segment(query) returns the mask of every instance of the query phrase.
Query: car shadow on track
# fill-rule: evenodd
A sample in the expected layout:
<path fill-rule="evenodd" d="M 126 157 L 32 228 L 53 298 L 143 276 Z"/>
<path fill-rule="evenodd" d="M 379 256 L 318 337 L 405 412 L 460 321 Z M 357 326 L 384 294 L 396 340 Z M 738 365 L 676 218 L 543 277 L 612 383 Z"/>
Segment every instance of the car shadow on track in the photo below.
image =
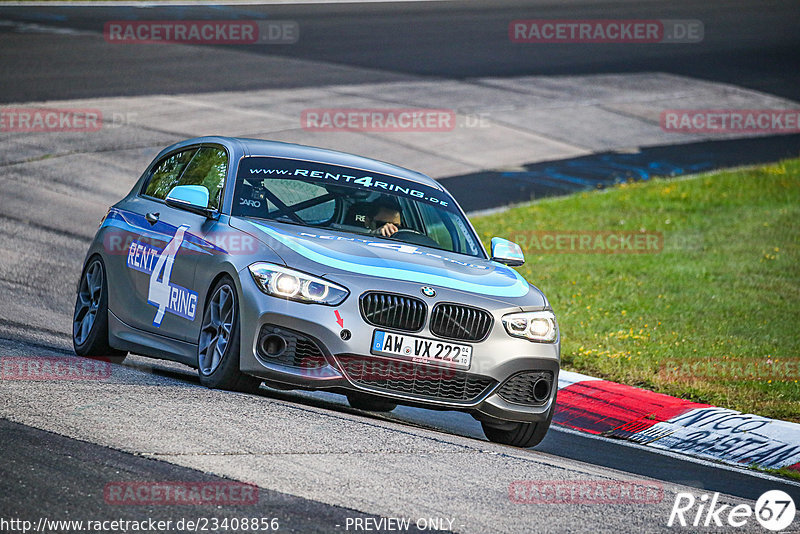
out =
<path fill-rule="evenodd" d="M 756 500 L 762 493 L 771 489 L 781 489 L 800 500 L 800 484 L 762 475 L 749 471 L 712 464 L 674 455 L 668 455 L 640 446 L 581 433 L 553 425 L 542 443 L 531 449 L 508 448 L 516 454 L 543 454 L 613 469 L 639 477 L 645 477 L 669 483 L 689 486 L 707 492 L 716 491 L 743 498 Z M 401 406 L 388 413 L 369 412 L 350 407 L 344 395 L 324 391 L 280 390 L 263 385 L 254 395 L 268 399 L 357 416 L 450 435 L 486 441 L 479 423 L 468 414 L 454 411 L 440 411 Z M 201 387 L 195 370 L 177 363 L 136 357 L 125 360 L 124 367 L 180 382 L 184 385 Z"/>

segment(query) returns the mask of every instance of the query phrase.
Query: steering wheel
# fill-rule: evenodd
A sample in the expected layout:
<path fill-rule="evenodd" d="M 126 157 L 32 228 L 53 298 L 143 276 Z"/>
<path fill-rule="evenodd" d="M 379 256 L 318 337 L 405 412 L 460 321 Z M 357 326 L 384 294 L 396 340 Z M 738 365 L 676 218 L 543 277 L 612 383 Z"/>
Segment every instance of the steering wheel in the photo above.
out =
<path fill-rule="evenodd" d="M 391 236 L 392 239 L 397 239 L 408 243 L 439 248 L 439 244 L 430 237 L 418 231 L 411 229 L 400 229 Z"/>

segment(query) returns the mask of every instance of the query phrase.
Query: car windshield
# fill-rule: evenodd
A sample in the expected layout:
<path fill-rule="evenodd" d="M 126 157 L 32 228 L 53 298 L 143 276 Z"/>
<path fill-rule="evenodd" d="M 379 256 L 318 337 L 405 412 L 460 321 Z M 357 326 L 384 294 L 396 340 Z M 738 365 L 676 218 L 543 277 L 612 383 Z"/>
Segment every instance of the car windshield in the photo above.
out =
<path fill-rule="evenodd" d="M 281 158 L 249 157 L 240 160 L 231 215 L 258 218 L 311 227 L 324 228 L 362 235 L 370 235 L 477 257 L 485 256 L 473 231 L 449 194 L 433 187 L 391 176 L 347 167 Z"/>

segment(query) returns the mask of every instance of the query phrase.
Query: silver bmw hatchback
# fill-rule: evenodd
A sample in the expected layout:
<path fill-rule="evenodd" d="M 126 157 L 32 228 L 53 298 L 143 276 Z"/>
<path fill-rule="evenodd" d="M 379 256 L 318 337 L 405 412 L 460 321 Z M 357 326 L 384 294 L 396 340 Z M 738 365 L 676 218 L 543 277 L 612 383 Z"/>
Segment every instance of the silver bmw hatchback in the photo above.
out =
<path fill-rule="evenodd" d="M 204 137 L 184 141 L 164 149 L 147 168 L 128 195 L 109 209 L 88 251 L 78 286 L 73 325 L 73 342 L 77 355 L 122 360 L 128 352 L 180 362 L 198 369 L 200 383 L 208 387 L 252 392 L 262 384 L 283 389 L 326 390 L 344 394 L 355 409 L 389 412 L 399 404 L 468 412 L 481 422 L 488 440 L 520 447 L 536 446 L 547 433 L 555 406 L 560 357 L 560 336 L 556 318 L 546 297 L 512 268 L 525 262 L 518 245 L 495 237 L 488 255 L 462 209 L 438 182 L 420 173 L 367 158 L 311 147 L 251 139 Z"/>

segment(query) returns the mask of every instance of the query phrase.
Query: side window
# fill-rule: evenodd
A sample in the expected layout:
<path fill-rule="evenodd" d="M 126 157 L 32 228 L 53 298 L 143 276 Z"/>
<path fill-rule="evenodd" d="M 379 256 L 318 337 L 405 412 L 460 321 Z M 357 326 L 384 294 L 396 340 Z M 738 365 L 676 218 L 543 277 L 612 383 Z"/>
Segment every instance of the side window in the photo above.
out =
<path fill-rule="evenodd" d="M 458 241 L 454 243 L 452 234 L 446 226 L 445 220 L 442 217 L 442 212 L 430 206 L 424 205 L 420 210 L 427 231 L 427 235 L 436 241 L 442 248 L 459 252 L 463 249 Z"/>
<path fill-rule="evenodd" d="M 179 178 L 197 150 L 191 149 L 167 157 L 157 164 L 153 171 L 143 194 L 163 200 L 175 185 L 178 185 Z"/>
<path fill-rule="evenodd" d="M 205 147 L 199 149 L 183 173 L 174 185 L 196 185 L 205 186 L 209 191 L 209 208 L 219 209 L 221 201 L 222 192 L 227 174 L 228 164 L 227 154 L 225 150 L 220 148 Z"/>

